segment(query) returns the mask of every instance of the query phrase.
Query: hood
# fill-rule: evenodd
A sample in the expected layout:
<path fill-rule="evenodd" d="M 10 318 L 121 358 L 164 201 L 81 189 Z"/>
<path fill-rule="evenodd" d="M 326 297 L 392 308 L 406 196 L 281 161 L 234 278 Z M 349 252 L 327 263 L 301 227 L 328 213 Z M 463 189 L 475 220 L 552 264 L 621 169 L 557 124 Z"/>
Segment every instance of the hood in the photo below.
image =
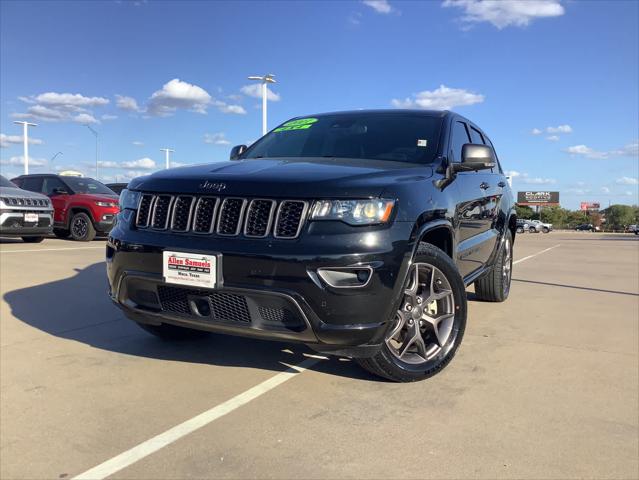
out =
<path fill-rule="evenodd" d="M 48 199 L 48 197 L 42 194 L 18 188 L 19 187 L 0 187 L 0 196 L 12 197 L 21 198 L 30 198 L 43 200 L 44 199 Z"/>
<path fill-rule="evenodd" d="M 109 202 L 118 202 L 119 198 L 117 195 L 97 194 L 78 193 L 74 194 L 74 198 L 80 200 L 94 201 Z"/>
<path fill-rule="evenodd" d="M 322 197 L 342 198 L 371 197 L 380 195 L 386 187 L 399 182 L 413 182 L 431 177 L 433 173 L 431 165 L 427 165 L 390 161 L 335 158 L 272 158 L 231 161 L 159 171 L 152 175 L 134 179 L 128 184 L 131 189 L 153 192 L 204 194 L 219 195 L 264 196 L 278 198 L 313 198 Z"/>

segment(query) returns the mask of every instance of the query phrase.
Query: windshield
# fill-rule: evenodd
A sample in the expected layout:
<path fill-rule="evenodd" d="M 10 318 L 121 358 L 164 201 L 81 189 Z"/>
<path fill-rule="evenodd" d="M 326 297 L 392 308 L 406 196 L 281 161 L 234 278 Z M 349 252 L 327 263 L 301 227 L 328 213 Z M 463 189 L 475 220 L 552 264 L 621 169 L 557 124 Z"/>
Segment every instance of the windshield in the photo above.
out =
<path fill-rule="evenodd" d="M 436 154 L 442 119 L 417 113 L 395 112 L 383 113 L 356 113 L 325 115 L 301 118 L 286 122 L 259 140 L 244 153 L 240 158 L 251 159 L 273 157 L 331 157 L 385 160 L 416 163 L 432 163 Z"/>
<path fill-rule="evenodd" d="M 113 191 L 98 181 L 90 178 L 82 177 L 64 177 L 64 181 L 75 193 L 90 194 L 97 194 L 116 195 Z"/>
<path fill-rule="evenodd" d="M 0 187 L 7 187 L 16 188 L 18 187 L 3 176 L 0 175 Z"/>

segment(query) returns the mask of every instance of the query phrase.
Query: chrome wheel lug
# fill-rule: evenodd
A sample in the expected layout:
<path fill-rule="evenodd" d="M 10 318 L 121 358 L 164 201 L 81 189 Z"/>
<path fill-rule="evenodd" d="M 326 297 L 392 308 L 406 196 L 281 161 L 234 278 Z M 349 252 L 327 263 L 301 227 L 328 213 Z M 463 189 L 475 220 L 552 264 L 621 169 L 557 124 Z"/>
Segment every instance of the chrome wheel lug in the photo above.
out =
<path fill-rule="evenodd" d="M 412 326 L 414 322 L 412 319 L 409 319 L 408 322 L 408 324 Z"/>
<path fill-rule="evenodd" d="M 406 304 L 405 306 L 405 310 L 409 312 L 412 311 L 412 307 L 413 308 L 411 304 Z"/>
<path fill-rule="evenodd" d="M 417 303 L 420 304 L 424 301 L 422 299 L 421 297 L 417 297 Z"/>

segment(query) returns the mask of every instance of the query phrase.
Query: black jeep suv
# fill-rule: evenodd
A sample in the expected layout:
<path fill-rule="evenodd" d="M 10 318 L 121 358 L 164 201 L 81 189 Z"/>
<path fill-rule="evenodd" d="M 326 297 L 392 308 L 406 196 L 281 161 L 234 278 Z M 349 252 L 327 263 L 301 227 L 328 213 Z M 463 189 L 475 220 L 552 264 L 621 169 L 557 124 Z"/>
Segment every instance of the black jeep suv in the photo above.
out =
<path fill-rule="evenodd" d="M 516 219 L 512 194 L 489 138 L 477 125 L 452 112 L 391 110 L 332 113 L 296 118 L 281 125 L 252 145 L 232 148 L 231 161 L 167 170 L 133 180 L 120 196 L 121 211 L 108 240 L 106 257 L 111 297 L 126 315 L 148 331 L 163 338 L 179 338 L 209 331 L 305 343 L 320 352 L 354 357 L 367 370 L 397 382 L 424 379 L 448 365 L 463 338 L 467 315 L 465 287 L 474 282 L 476 298 L 488 301 L 505 301 L 509 292 Z"/>

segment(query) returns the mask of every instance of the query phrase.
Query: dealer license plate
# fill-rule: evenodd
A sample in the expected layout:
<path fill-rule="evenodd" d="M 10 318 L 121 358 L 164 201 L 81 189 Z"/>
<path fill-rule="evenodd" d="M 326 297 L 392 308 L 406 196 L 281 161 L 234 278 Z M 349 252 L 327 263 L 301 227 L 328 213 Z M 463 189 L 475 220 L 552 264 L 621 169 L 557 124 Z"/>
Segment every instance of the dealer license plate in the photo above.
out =
<path fill-rule="evenodd" d="M 39 217 L 37 213 L 25 213 L 24 216 L 24 222 L 27 223 L 38 223 L 39 219 Z"/>
<path fill-rule="evenodd" d="M 218 259 L 215 255 L 207 255 L 194 253 L 163 251 L 163 275 L 165 283 L 207 288 L 215 288 L 216 282 L 217 263 Z"/>

